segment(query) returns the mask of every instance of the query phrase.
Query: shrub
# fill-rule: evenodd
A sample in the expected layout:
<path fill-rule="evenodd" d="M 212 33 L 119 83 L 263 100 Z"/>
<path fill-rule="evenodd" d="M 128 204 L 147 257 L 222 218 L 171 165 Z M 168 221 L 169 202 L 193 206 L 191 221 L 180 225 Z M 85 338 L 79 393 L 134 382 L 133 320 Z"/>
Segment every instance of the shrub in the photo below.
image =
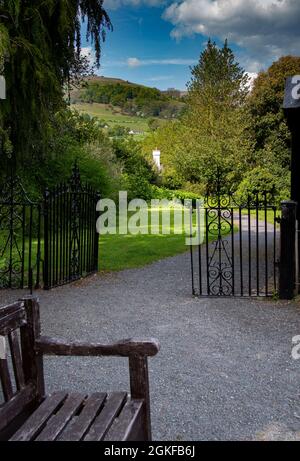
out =
<path fill-rule="evenodd" d="M 240 184 L 237 190 L 237 196 L 240 201 L 246 203 L 249 196 L 251 200 L 255 200 L 257 194 L 260 201 L 264 201 L 264 193 L 266 193 L 268 198 L 272 198 L 277 203 L 289 196 L 288 181 L 289 176 L 286 171 L 281 170 L 276 172 L 272 171 L 271 170 L 260 166 L 253 169 L 246 174 Z"/>
<path fill-rule="evenodd" d="M 36 199 L 40 198 L 46 187 L 52 188 L 62 182 L 66 182 L 70 178 L 73 163 L 77 160 L 80 170 L 82 182 L 88 182 L 92 187 L 100 192 L 102 196 L 114 197 L 119 186 L 121 173 L 113 148 L 112 144 L 108 137 L 93 119 L 88 119 L 73 111 L 67 110 L 57 114 L 49 148 L 50 154 L 44 158 L 34 161 L 27 170 L 25 169 L 20 173 L 25 187 L 32 198 Z"/>
<path fill-rule="evenodd" d="M 113 144 L 117 158 L 121 164 L 122 168 L 123 188 L 127 190 L 128 194 L 128 199 L 139 198 L 147 200 L 151 199 L 152 193 L 151 185 L 156 181 L 157 176 L 151 164 L 145 159 L 141 153 L 141 148 L 140 143 L 132 138 L 125 138 L 123 139 L 115 139 Z"/>
<path fill-rule="evenodd" d="M 161 200 L 165 199 L 170 200 L 170 201 L 175 199 L 180 200 L 183 204 L 184 200 L 191 200 L 193 205 L 194 207 L 197 199 L 201 199 L 199 195 L 192 192 L 185 191 L 181 190 L 171 190 L 163 187 L 159 187 L 155 185 L 152 185 L 152 198 Z"/>

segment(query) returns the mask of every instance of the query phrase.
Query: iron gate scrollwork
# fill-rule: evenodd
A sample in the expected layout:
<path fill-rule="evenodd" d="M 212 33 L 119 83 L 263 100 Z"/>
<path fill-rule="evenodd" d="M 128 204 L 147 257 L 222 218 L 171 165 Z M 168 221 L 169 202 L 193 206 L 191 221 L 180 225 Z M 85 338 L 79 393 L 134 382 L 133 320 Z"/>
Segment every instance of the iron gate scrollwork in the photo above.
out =
<path fill-rule="evenodd" d="M 81 182 L 79 169 L 76 163 L 73 168 L 72 175 L 68 183 L 60 184 L 51 191 L 46 190 L 44 200 L 45 253 L 44 262 L 44 288 L 47 289 L 77 280 L 98 270 L 98 255 L 99 235 L 96 230 L 97 215 L 96 206 L 100 196 L 88 185 Z"/>
<path fill-rule="evenodd" d="M 234 294 L 234 247 L 232 244 L 232 239 L 223 238 L 227 235 L 233 236 L 233 212 L 230 206 L 230 196 L 219 195 L 215 197 L 207 197 L 206 202 L 207 207 L 206 212 L 206 239 L 213 238 L 212 250 L 210 254 L 207 252 L 207 266 L 208 294 L 223 296 Z"/>
<path fill-rule="evenodd" d="M 191 251 L 192 275 L 192 287 L 194 295 L 205 296 L 239 296 L 243 297 L 272 296 L 277 290 L 277 248 L 279 234 L 277 228 L 277 208 L 274 204 L 272 194 L 264 192 L 249 195 L 246 200 L 239 200 L 232 193 L 224 194 L 218 186 L 216 192 L 206 196 L 201 209 L 196 210 L 198 216 L 204 215 L 204 241 Z"/>
<path fill-rule="evenodd" d="M 38 287 L 40 282 L 41 240 L 40 236 L 41 232 L 41 208 L 40 204 L 31 201 L 27 195 L 18 177 L 11 175 L 6 182 L 0 189 L 0 288 L 29 288 Z"/>
<path fill-rule="evenodd" d="M 43 201 L 35 202 L 30 199 L 24 189 L 20 180 L 12 170 L 8 180 L 4 185 L 0 186 L 0 288 L 27 288 L 31 289 L 42 286 L 47 289 L 70 282 L 98 271 L 98 255 L 99 235 L 96 229 L 98 214 L 96 207 L 101 196 L 88 185 L 81 182 L 79 168 L 75 163 L 69 182 L 56 186 L 52 191 L 46 190 Z"/>

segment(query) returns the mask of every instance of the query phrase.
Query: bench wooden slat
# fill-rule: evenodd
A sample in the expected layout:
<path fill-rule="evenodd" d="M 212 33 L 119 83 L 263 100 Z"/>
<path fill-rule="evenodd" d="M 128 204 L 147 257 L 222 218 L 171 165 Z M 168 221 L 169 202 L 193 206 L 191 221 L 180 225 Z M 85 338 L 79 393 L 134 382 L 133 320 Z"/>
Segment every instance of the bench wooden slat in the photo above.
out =
<path fill-rule="evenodd" d="M 126 393 L 111 393 L 105 403 L 104 407 L 99 415 L 98 415 L 84 439 L 86 441 L 98 441 L 103 440 L 107 432 L 111 426 L 115 418 L 119 413 L 124 405 L 126 401 L 127 395 Z"/>
<path fill-rule="evenodd" d="M 15 418 L 34 400 L 35 394 L 35 389 L 32 383 L 29 383 L 26 387 L 12 397 L 7 403 L 3 404 L 0 408 L 0 432 Z"/>
<path fill-rule="evenodd" d="M 11 439 L 13 441 L 28 441 L 32 440 L 36 437 L 53 414 L 63 402 L 66 399 L 67 395 L 65 392 L 56 392 L 49 396 L 44 401 L 33 414 L 29 417 L 25 423 L 14 435 Z"/>
<path fill-rule="evenodd" d="M 104 439 L 106 441 L 127 441 L 131 436 L 131 440 L 136 440 L 136 435 L 138 434 L 142 420 L 142 416 L 144 401 L 140 400 L 133 400 L 129 399 L 126 403 L 119 416 L 114 421 L 111 427 L 107 433 Z M 131 433 L 135 430 L 136 433 Z"/>
<path fill-rule="evenodd" d="M 79 416 L 75 416 L 72 420 L 63 431 L 58 438 L 58 440 L 63 441 L 78 441 L 82 439 L 88 431 L 94 420 L 97 416 L 102 408 L 106 398 L 108 394 L 104 393 L 93 393 L 86 401 L 84 407 L 81 412 Z"/>
<path fill-rule="evenodd" d="M 14 372 L 16 384 L 17 389 L 20 390 L 25 384 L 23 368 L 20 349 L 19 344 L 18 336 L 16 331 L 12 331 L 14 332 L 9 333 L 8 338 L 11 351 L 11 354 Z"/>
<path fill-rule="evenodd" d="M 37 436 L 36 441 L 54 441 L 59 435 L 66 426 L 71 419 L 76 413 L 84 403 L 84 402 L 87 397 L 85 394 L 77 393 L 71 393 L 64 402 L 63 405 L 55 415 L 51 416 L 42 432 Z"/>
<path fill-rule="evenodd" d="M 4 336 L 11 332 L 11 331 L 15 330 L 21 326 L 26 324 L 26 317 L 25 310 L 23 309 L 19 309 L 15 311 L 17 312 L 13 312 L 1 318 L 0 331 L 0 335 Z"/>
<path fill-rule="evenodd" d="M 10 400 L 12 398 L 13 394 L 13 389 L 11 380 L 10 375 L 7 359 L 0 359 L 0 378 L 3 392 L 4 398 L 6 402 Z"/>
<path fill-rule="evenodd" d="M 24 309 L 24 301 L 18 301 L 9 305 L 1 307 L 0 310 L 0 316 L 1 318 L 14 312 L 18 310 Z"/>

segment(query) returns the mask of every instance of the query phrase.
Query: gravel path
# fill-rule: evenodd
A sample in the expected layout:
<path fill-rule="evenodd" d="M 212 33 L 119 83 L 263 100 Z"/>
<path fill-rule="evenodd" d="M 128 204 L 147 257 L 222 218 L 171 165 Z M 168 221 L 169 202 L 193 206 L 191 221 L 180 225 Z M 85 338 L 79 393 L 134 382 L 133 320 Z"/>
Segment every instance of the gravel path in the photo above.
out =
<path fill-rule="evenodd" d="M 297 304 L 251 299 L 197 299 L 191 297 L 189 253 L 160 261 L 141 269 L 129 270 L 114 274 L 98 275 L 75 284 L 55 289 L 50 292 L 37 292 L 41 302 L 42 325 L 44 334 L 71 339 L 110 341 L 131 337 L 156 337 L 161 343 L 161 352 L 149 362 L 151 385 L 153 436 L 156 440 L 239 440 L 263 439 L 286 440 L 300 439 L 300 360 L 296 361 L 291 358 L 292 337 L 300 334 L 300 310 Z M 62 387 L 75 390 L 113 390 L 128 389 L 128 372 L 126 360 L 110 358 L 101 359 L 79 358 L 47 358 L 45 370 L 49 390 Z M 17 296 L 16 292 L 1 292 L 1 305 Z"/>

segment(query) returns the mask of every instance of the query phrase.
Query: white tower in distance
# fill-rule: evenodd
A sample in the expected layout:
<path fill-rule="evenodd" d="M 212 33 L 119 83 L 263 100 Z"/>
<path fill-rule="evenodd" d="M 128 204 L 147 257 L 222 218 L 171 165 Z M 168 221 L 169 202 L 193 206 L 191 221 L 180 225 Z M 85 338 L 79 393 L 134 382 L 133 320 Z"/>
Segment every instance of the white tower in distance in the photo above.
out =
<path fill-rule="evenodd" d="M 157 150 L 153 150 L 153 160 L 157 167 L 160 172 L 161 169 L 161 165 L 160 158 L 161 154 L 160 150 L 156 149 Z"/>

